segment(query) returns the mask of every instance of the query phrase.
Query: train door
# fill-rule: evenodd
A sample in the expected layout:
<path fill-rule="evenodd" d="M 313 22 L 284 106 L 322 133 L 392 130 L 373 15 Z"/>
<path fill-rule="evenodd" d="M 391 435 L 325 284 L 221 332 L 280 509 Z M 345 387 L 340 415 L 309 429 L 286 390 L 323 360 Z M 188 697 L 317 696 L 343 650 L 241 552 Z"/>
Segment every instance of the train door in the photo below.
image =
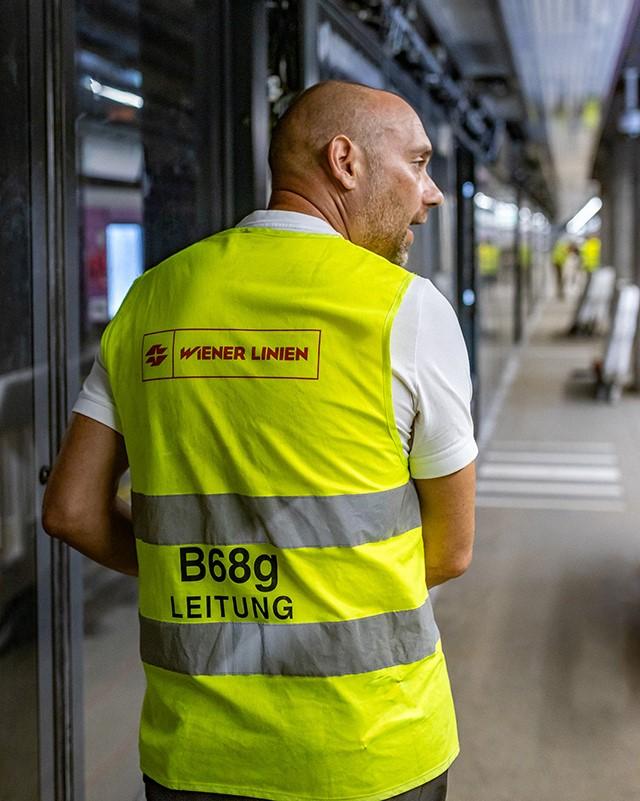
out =
<path fill-rule="evenodd" d="M 3 114 L 0 156 L 0 178 L 4 221 L 0 231 L 2 294 L 0 369 L 0 706 L 3 718 L 0 736 L 0 796 L 17 801 L 40 799 L 81 799 L 73 790 L 77 783 L 81 747 L 73 722 L 77 718 L 81 688 L 73 679 L 78 676 L 77 662 L 70 645 L 77 633 L 70 610 L 78 600 L 78 583 L 72 578 L 78 561 L 60 544 L 51 542 L 40 528 L 40 507 L 52 449 L 67 416 L 66 378 L 75 360 L 75 345 L 70 339 L 66 300 L 72 295 L 75 249 L 70 233 L 75 228 L 69 181 L 73 171 L 65 88 L 68 79 L 69 27 L 65 20 L 68 3 L 10 0 L 3 8 L 0 96 Z"/>

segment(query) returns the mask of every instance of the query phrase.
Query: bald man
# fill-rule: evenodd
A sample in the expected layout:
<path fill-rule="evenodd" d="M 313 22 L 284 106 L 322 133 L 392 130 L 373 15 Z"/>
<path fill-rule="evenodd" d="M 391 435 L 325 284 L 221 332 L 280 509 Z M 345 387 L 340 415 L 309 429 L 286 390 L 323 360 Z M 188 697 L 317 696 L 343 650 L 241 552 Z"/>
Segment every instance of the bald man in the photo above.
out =
<path fill-rule="evenodd" d="M 238 798 L 277 801 L 441 801 L 446 797 L 447 771 L 458 752 L 455 718 L 443 654 L 427 590 L 465 572 L 472 553 L 475 445 L 469 409 L 471 390 L 466 352 L 454 312 L 430 282 L 403 270 L 413 238 L 410 226 L 423 223 L 444 198 L 427 171 L 433 148 L 415 111 L 398 95 L 333 80 L 308 89 L 293 103 L 274 130 L 270 154 L 274 188 L 268 210 L 254 212 L 233 228 L 194 245 L 139 278 L 103 337 L 100 353 L 79 397 L 45 494 L 44 529 L 103 565 L 139 577 L 141 652 L 147 683 L 139 740 L 148 801 L 207 801 Z M 118 482 L 130 466 L 134 516 L 116 497 Z"/>
<path fill-rule="evenodd" d="M 299 212 L 324 220 L 343 237 L 401 266 L 405 266 L 413 235 L 408 225 L 424 223 L 430 210 L 443 202 L 442 194 L 426 170 L 433 149 L 419 118 L 410 106 L 396 95 L 356 85 L 329 81 L 308 89 L 280 120 L 274 132 L 270 152 L 273 187 L 269 209 Z"/>

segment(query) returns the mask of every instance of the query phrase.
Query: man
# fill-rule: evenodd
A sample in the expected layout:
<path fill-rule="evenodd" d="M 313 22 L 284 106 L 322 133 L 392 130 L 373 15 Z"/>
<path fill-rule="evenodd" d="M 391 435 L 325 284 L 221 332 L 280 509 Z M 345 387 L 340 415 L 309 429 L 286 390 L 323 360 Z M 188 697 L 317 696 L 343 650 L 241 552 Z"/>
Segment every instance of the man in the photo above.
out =
<path fill-rule="evenodd" d="M 414 110 L 394 94 L 342 82 L 326 82 L 305 91 L 276 125 L 270 155 L 274 191 L 267 211 L 253 213 L 234 228 L 188 248 L 139 278 L 103 338 L 100 356 L 84 388 L 49 483 L 44 506 L 44 528 L 98 562 L 139 577 L 141 649 L 147 681 L 140 740 L 142 767 L 150 801 L 246 798 L 280 801 L 377 801 L 394 798 L 440 801 L 445 798 L 447 771 L 459 749 L 446 669 L 427 589 L 465 572 L 472 553 L 475 446 L 469 412 L 470 388 L 466 352 L 453 310 L 429 282 L 402 270 L 413 238 L 409 225 L 422 223 L 443 198 L 427 171 L 432 147 Z M 116 485 L 128 463 L 131 471 L 133 520 L 115 498 Z"/>

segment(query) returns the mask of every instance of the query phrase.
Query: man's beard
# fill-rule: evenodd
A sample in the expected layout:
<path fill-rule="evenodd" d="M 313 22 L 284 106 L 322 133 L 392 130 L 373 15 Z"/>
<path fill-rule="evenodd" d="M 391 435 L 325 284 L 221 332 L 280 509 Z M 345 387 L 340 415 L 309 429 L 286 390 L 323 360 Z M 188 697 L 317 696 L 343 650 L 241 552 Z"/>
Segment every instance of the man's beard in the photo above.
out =
<path fill-rule="evenodd" d="M 389 261 L 403 267 L 407 264 L 411 244 L 406 226 L 399 230 L 398 225 L 390 232 L 380 231 L 380 217 L 366 221 L 367 240 L 361 244 L 365 248 L 385 258 Z"/>
<path fill-rule="evenodd" d="M 389 261 L 402 267 L 405 267 L 409 258 L 409 252 L 411 245 L 407 231 L 405 230 L 400 241 L 398 242 L 394 242 L 394 248 L 392 254 L 387 257 Z"/>
<path fill-rule="evenodd" d="M 395 202 L 394 194 L 380 187 L 373 186 L 362 219 L 362 227 L 365 232 L 366 240 L 361 243 L 363 247 L 385 258 L 389 261 L 400 266 L 404 267 L 408 260 L 410 244 L 405 214 L 401 219 L 397 209 L 402 208 L 401 202 Z"/>

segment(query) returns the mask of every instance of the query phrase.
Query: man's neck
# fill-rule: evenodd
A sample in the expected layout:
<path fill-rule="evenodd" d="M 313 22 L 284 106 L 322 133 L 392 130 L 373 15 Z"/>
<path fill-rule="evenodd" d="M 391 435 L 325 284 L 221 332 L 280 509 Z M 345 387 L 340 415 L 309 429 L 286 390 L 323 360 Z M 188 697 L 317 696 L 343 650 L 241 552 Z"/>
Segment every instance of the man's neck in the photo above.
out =
<path fill-rule="evenodd" d="M 344 238 L 349 239 L 348 232 L 343 220 L 338 213 L 332 214 L 321 209 L 308 199 L 294 192 L 286 190 L 274 190 L 271 197 L 267 209 L 272 210 L 287 211 L 305 214 L 318 218 L 326 222 Z"/>

